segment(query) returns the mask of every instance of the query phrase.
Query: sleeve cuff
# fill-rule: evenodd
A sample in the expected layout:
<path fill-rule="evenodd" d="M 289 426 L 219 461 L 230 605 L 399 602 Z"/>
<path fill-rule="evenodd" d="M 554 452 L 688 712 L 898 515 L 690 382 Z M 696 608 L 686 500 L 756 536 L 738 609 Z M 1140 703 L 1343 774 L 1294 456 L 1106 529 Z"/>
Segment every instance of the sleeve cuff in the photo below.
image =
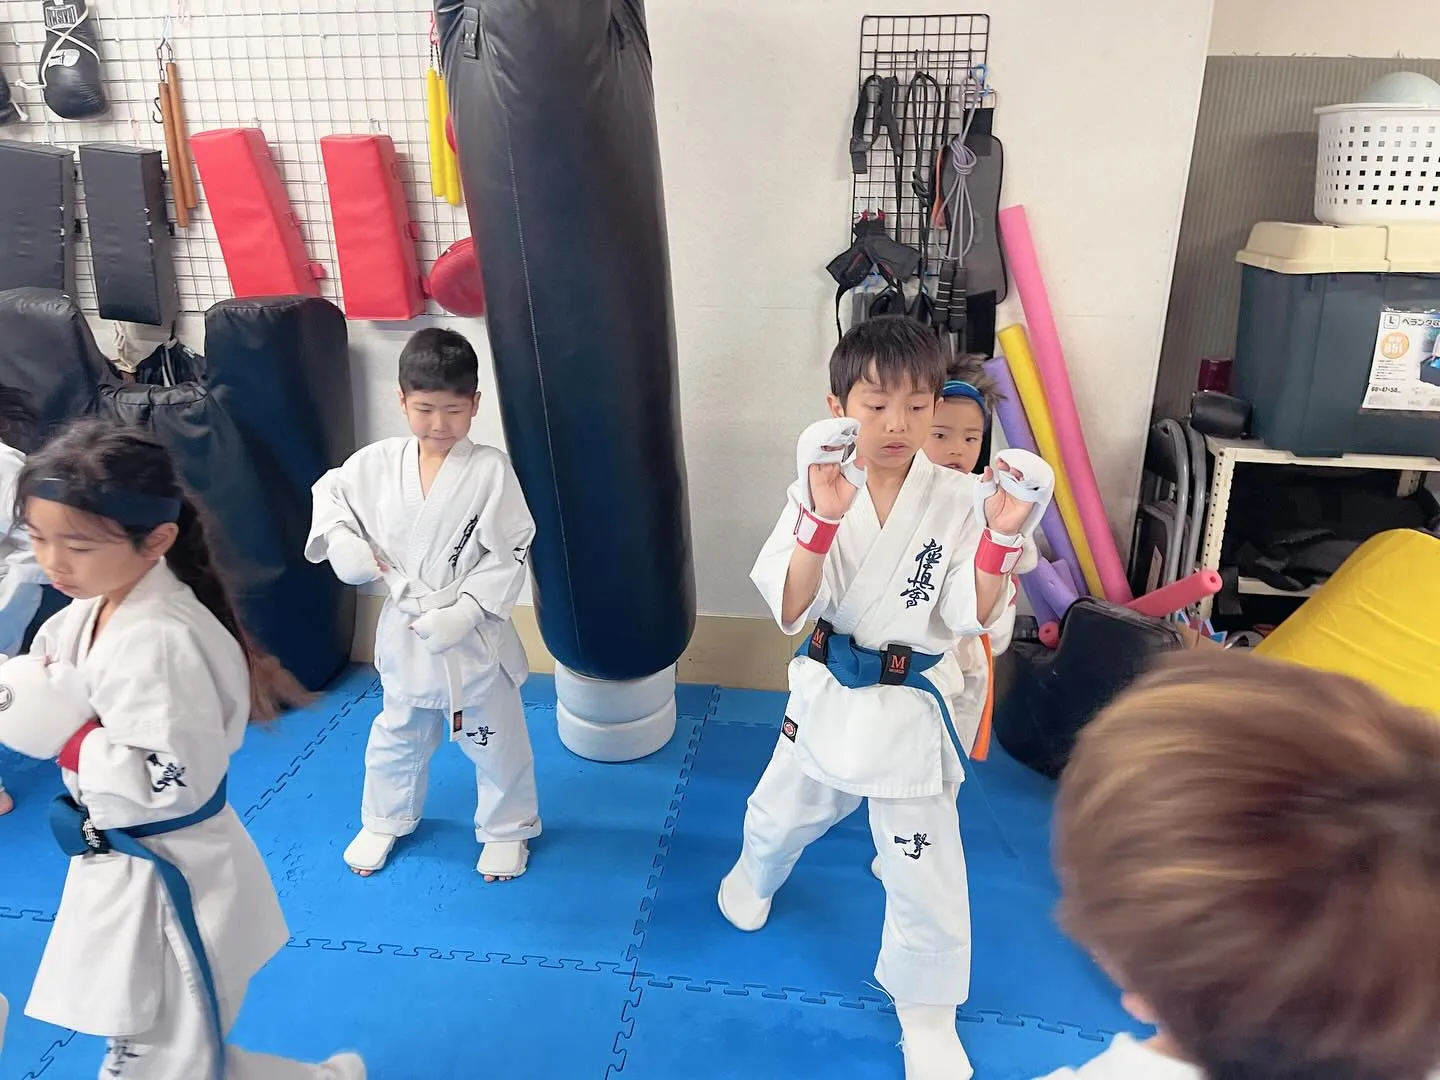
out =
<path fill-rule="evenodd" d="M 471 592 L 462 591 L 457 598 L 456 605 L 463 605 L 468 599 L 470 612 L 477 630 L 487 617 L 504 618 L 490 609 L 480 597 Z"/>
<path fill-rule="evenodd" d="M 72 772 L 78 772 L 81 748 L 84 741 L 90 734 L 101 726 L 97 720 L 91 720 L 84 725 L 74 733 L 61 749 L 57 757 L 57 762 L 62 769 Z"/>

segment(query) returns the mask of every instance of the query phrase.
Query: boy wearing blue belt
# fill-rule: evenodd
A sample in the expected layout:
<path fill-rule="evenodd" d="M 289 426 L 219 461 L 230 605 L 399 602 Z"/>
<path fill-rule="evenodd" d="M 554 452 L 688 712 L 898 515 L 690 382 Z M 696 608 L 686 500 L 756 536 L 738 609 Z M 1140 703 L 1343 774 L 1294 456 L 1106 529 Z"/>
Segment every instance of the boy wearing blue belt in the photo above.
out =
<path fill-rule="evenodd" d="M 776 750 L 748 803 L 741 858 L 720 885 L 719 906 L 732 925 L 751 932 L 764 926 L 773 898 L 806 847 L 867 800 L 888 902 L 875 978 L 894 998 L 904 1037 L 906 1080 L 964 1080 L 973 1073 L 957 1034 L 955 1011 L 968 995 L 970 967 L 969 895 L 955 799 L 964 774 L 946 702 L 962 689 L 964 677 L 951 654 L 958 639 L 987 632 L 1006 614 L 1013 596 L 1012 572 L 1053 491 L 1053 474 L 1041 459 L 1021 451 L 1005 450 L 982 479 L 937 466 L 922 453 L 947 370 L 934 333 L 901 316 L 870 319 L 847 332 L 830 359 L 831 418 L 804 431 L 797 450 L 798 478 L 751 574 L 782 630 L 792 635 L 813 619 L 817 628 L 789 667 L 790 697 Z"/>

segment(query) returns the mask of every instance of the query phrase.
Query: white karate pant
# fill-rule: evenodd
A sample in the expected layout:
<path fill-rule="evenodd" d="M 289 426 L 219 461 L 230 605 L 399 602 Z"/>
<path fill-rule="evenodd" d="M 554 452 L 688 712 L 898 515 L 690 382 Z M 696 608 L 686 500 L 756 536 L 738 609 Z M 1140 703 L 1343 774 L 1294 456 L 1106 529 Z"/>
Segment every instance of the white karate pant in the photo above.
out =
<path fill-rule="evenodd" d="M 869 799 L 869 818 L 875 846 L 880 855 L 886 907 L 875 977 L 896 1001 L 916 1004 L 959 1005 L 969 997 L 971 942 L 968 885 L 956 803 L 958 786 L 949 784 L 941 795 L 914 799 Z M 741 866 L 759 897 L 772 897 L 788 877 L 805 848 L 854 811 L 863 800 L 812 779 L 800 769 L 791 743 L 783 735 L 746 808 Z"/>
<path fill-rule="evenodd" d="M 484 704 L 464 709 L 464 732 L 457 743 L 475 767 L 477 788 L 476 837 L 481 842 L 531 839 L 541 832 L 532 752 L 519 690 L 502 670 Z M 385 699 L 381 713 L 373 723 L 366 751 L 361 817 L 364 828 L 383 835 L 404 836 L 416 830 L 424 810 L 431 757 L 448 735 L 448 716 L 444 710 L 418 708 Z"/>
<path fill-rule="evenodd" d="M 99 1080 L 204 1080 L 215 1073 L 208 1008 L 198 985 L 192 985 L 174 955 L 167 950 L 159 1012 L 154 1028 L 140 1036 L 109 1040 L 108 1050 L 99 1072 Z M 340 1074 L 330 1067 L 245 1051 L 227 1044 L 225 1051 L 225 1080 L 341 1080 Z M 239 1010 L 240 1001 L 228 1002 L 222 993 L 221 1020 L 228 1034 Z"/>

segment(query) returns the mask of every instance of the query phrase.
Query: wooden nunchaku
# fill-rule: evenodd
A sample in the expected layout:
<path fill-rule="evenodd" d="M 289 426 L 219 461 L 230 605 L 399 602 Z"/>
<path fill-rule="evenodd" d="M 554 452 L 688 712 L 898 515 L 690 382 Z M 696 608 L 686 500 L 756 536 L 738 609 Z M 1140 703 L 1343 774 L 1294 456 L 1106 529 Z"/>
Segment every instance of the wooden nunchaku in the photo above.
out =
<path fill-rule="evenodd" d="M 157 103 L 164 130 L 176 224 L 182 228 L 188 228 L 190 217 L 189 211 L 198 207 L 198 196 L 192 170 L 192 160 L 177 67 L 167 41 L 161 48 L 161 78 L 157 91 Z"/>

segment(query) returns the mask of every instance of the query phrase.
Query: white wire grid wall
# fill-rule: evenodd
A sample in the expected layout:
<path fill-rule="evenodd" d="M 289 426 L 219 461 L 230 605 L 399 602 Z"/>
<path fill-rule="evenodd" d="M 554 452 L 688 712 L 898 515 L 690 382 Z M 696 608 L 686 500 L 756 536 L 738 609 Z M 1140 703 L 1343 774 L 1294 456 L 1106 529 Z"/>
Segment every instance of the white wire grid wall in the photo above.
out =
<path fill-rule="evenodd" d="M 164 150 L 164 135 L 154 103 L 160 77 L 157 48 L 167 27 L 179 72 L 189 135 L 218 128 L 253 126 L 263 129 L 299 222 L 311 260 L 326 268 L 321 294 L 340 304 L 341 284 L 319 140 L 329 134 L 384 133 L 394 140 L 411 215 L 418 228 L 418 254 L 425 271 L 447 246 L 470 233 L 464 207 L 453 207 L 431 192 L 424 77 L 429 63 L 430 4 L 424 0 L 314 0 L 293 6 L 265 0 L 88 0 L 97 32 L 110 113 L 93 121 L 64 121 L 47 112 L 35 83 L 45 37 L 41 0 L 0 0 L 0 64 L 28 118 L 0 129 L 0 137 L 75 147 L 87 142 L 116 142 Z M 200 312 L 233 295 L 202 184 L 197 184 L 200 199 L 188 229 L 175 228 L 174 254 L 182 311 Z M 77 302 L 90 313 L 97 308 L 87 229 L 83 229 L 77 249 Z M 82 175 L 79 212 L 85 218 Z"/>

